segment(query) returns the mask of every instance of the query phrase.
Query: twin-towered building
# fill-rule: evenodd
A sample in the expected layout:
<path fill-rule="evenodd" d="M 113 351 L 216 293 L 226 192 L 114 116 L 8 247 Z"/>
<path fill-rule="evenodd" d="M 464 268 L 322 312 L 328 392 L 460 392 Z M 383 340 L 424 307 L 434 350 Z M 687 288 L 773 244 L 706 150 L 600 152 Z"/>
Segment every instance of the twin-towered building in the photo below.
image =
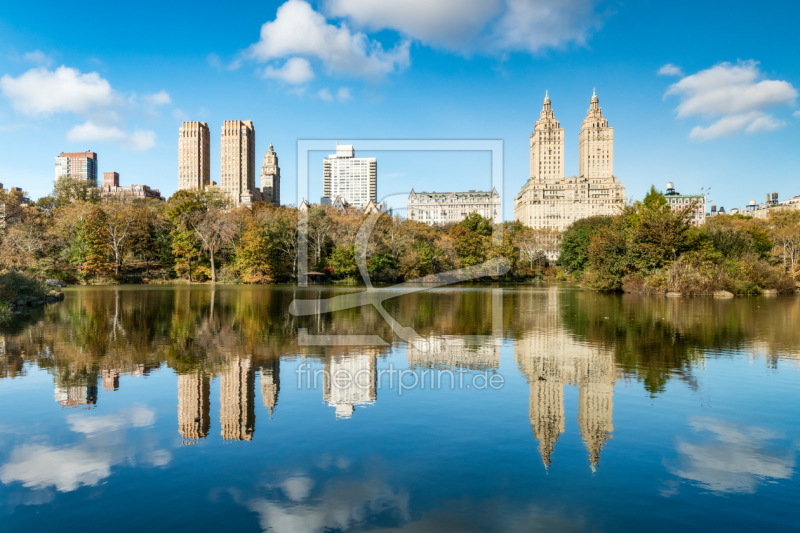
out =
<path fill-rule="evenodd" d="M 603 115 L 596 92 L 592 96 L 589 109 L 579 134 L 579 175 L 570 177 L 564 176 L 564 129 L 555 118 L 550 99 L 546 93 L 541 113 L 530 139 L 530 177 L 514 201 L 515 220 L 534 228 L 549 228 L 563 230 L 578 219 L 599 215 L 610 216 L 625 205 L 625 188 L 613 174 L 613 129 Z"/>
<path fill-rule="evenodd" d="M 215 186 L 228 194 L 232 206 L 249 205 L 256 201 L 265 201 L 280 205 L 280 170 L 277 156 L 271 144 L 265 156 L 260 175 L 260 187 L 256 186 L 256 162 L 255 129 L 252 121 L 231 120 L 224 122 L 221 130 L 220 153 L 220 175 L 218 183 L 211 181 L 210 162 L 210 134 L 208 124 L 203 122 L 184 122 L 179 130 L 179 169 L 178 190 L 199 190 L 208 187 Z"/>

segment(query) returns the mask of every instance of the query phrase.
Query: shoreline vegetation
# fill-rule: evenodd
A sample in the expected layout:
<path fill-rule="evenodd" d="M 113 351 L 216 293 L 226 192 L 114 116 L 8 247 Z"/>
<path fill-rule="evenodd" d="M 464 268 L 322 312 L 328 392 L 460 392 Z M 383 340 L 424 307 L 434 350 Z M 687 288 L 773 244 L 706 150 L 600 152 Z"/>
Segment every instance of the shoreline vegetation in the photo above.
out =
<path fill-rule="evenodd" d="M 691 209 L 671 211 L 664 196 L 653 187 L 644 200 L 628 204 L 616 216 L 579 219 L 563 233 L 549 229 L 531 229 L 518 222 L 505 222 L 497 229 L 491 221 L 473 213 L 457 224 L 435 226 L 388 215 L 380 216 L 371 234 L 367 252 L 367 266 L 373 283 L 397 283 L 483 263 L 497 257 L 507 258 L 511 269 L 504 275 L 475 281 L 525 282 L 534 280 L 569 281 L 591 290 L 686 296 L 789 293 L 797 291 L 800 255 L 800 211 L 783 212 L 766 221 L 738 215 L 714 216 L 699 228 L 690 224 Z M 150 199 L 121 200 L 101 197 L 98 189 L 85 182 L 59 177 L 52 194 L 26 204 L 19 192 L 0 192 L 6 215 L 0 234 L 3 252 L 0 265 L 7 276 L 23 274 L 33 281 L 26 285 L 34 296 L 38 294 L 36 284 L 48 278 L 68 284 L 258 283 L 291 283 L 297 281 L 299 212 L 296 207 L 256 203 L 248 208 L 229 209 L 221 190 L 178 191 L 166 202 Z M 361 211 L 314 205 L 307 210 L 308 264 L 318 282 L 354 285 L 362 283 L 355 259 L 355 236 L 366 217 Z M 493 246 L 493 230 L 500 229 L 501 240 Z"/>

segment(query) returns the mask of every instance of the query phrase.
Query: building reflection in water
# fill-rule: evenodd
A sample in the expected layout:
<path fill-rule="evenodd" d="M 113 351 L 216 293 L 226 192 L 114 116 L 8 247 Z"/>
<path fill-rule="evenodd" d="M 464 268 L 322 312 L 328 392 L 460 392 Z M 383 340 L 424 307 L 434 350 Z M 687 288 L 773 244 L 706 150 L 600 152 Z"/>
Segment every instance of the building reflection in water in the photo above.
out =
<path fill-rule="evenodd" d="M 270 415 L 272 415 L 277 404 L 280 387 L 280 358 L 273 358 L 260 368 L 261 380 L 261 389 L 264 405 L 268 410 Z"/>
<path fill-rule="evenodd" d="M 491 336 L 488 342 L 483 342 L 478 346 L 471 346 L 469 337 L 429 335 L 422 343 L 409 343 L 407 351 L 407 362 L 412 369 L 416 367 L 447 370 L 458 370 L 458 369 L 483 371 L 499 369 L 500 359 L 499 345 Z"/>
<path fill-rule="evenodd" d="M 208 436 L 210 425 L 210 376 L 205 370 L 195 370 L 190 373 L 178 375 L 178 418 L 179 432 L 183 439 L 183 444 L 194 444 Z"/>
<path fill-rule="evenodd" d="M 595 470 L 599 462 L 600 453 L 606 441 L 612 438 L 613 426 L 613 388 L 616 377 L 616 369 L 612 353 L 600 347 L 578 341 L 562 326 L 560 316 L 556 309 L 559 292 L 554 291 L 531 293 L 527 309 L 535 312 L 535 316 L 531 317 L 531 327 L 524 337 L 516 341 L 514 349 L 515 359 L 529 383 L 530 391 L 529 416 L 535 438 L 539 441 L 539 451 L 545 467 L 549 467 L 556 442 L 565 430 L 564 385 L 578 386 L 579 391 L 578 414 L 578 427 L 588 451 L 590 467 Z"/>
<path fill-rule="evenodd" d="M 224 440 L 252 440 L 255 429 L 255 372 L 250 357 L 229 356 L 221 373 L 220 388 L 220 415 L 221 434 Z"/>
<path fill-rule="evenodd" d="M 336 419 L 346 419 L 351 417 L 355 410 L 355 406 L 373 404 L 377 397 L 377 380 L 376 357 L 378 352 L 365 349 L 360 354 L 344 355 L 331 355 L 324 360 L 324 367 L 323 400 L 335 408 Z"/>
<path fill-rule="evenodd" d="M 99 376 L 95 373 L 73 373 L 67 368 L 63 369 L 57 369 L 55 373 L 55 389 L 54 398 L 61 406 L 66 408 L 83 407 L 92 408 L 97 402 L 98 388 L 97 384 Z"/>

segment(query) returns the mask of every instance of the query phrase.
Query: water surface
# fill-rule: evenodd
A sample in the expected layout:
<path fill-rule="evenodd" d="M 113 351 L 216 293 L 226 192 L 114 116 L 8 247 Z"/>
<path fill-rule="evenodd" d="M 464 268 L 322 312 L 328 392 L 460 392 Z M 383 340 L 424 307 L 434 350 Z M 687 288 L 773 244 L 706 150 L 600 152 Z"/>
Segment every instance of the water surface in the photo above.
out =
<path fill-rule="evenodd" d="M 397 296 L 384 304 L 399 325 L 413 328 L 423 342 L 409 344 L 396 335 L 375 308 L 363 307 L 301 318 L 287 313 L 292 300 L 326 297 L 364 289 L 230 286 L 68 288 L 64 302 L 36 310 L 0 331 L 0 528 L 4 531 L 80 531 L 99 525 L 121 531 L 229 530 L 246 531 L 623 531 L 794 530 L 800 521 L 797 452 L 800 445 L 800 298 L 753 298 L 726 300 L 601 295 L 561 285 L 445 288 Z M 364 346 L 341 345 L 363 335 L 373 336 Z"/>

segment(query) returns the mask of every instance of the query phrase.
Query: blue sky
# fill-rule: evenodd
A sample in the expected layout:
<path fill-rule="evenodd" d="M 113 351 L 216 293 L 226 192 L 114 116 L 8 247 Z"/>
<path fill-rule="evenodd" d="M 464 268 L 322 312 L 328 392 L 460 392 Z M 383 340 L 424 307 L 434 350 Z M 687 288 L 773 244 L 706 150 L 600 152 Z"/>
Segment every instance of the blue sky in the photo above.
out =
<path fill-rule="evenodd" d="M 212 133 L 212 180 L 219 175 L 219 132 L 224 119 L 254 120 L 259 164 L 271 142 L 281 158 L 283 203 L 296 203 L 295 171 L 297 139 L 501 139 L 504 143 L 505 216 L 513 217 L 513 198 L 529 175 L 528 139 L 541 109 L 545 89 L 549 91 L 556 116 L 566 130 L 565 157 L 567 174 L 577 173 L 578 132 L 595 86 L 605 115 L 615 130 L 615 170 L 632 198 L 641 198 L 652 183 L 661 188 L 671 180 L 683 194 L 710 187 L 710 200 L 729 209 L 775 191 L 784 199 L 800 194 L 799 34 L 800 4 L 792 2 L 686 2 L 565 0 L 557 3 L 540 0 L 325 0 L 238 3 L 231 7 L 196 1 L 189 6 L 162 2 L 137 2 L 135 8 L 91 1 L 67 12 L 56 2 L 38 2 L 36 14 L 23 2 L 4 5 L 0 22 L 0 183 L 25 188 L 35 199 L 53 188 L 53 159 L 60 151 L 95 150 L 101 171 L 118 171 L 122 184 L 145 183 L 171 195 L 177 184 L 177 133 L 182 119 L 207 121 Z M 448 153 L 432 159 L 429 154 L 379 155 L 379 194 L 409 189 L 447 191 L 489 187 L 489 155 Z M 321 165 L 311 164 L 312 201 L 321 193 Z"/>

